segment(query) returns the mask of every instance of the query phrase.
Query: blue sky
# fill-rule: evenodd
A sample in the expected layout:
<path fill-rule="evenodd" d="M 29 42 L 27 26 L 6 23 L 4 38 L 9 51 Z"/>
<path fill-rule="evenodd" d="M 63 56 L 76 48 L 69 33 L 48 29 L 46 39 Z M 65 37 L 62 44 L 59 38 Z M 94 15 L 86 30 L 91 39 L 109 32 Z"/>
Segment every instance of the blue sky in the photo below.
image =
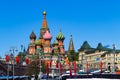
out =
<path fill-rule="evenodd" d="M 0 3 L 0 56 L 4 57 L 6 53 L 8 53 L 11 47 L 17 47 L 20 52 L 20 45 L 24 45 L 27 49 L 27 47 L 30 41 L 29 40 L 29 35 L 33 29 L 35 33 L 38 37 L 39 35 L 41 26 L 42 26 L 43 15 L 42 14 L 42 13 L 45 9 L 47 13 L 47 19 L 48 25 L 53 36 L 52 43 L 55 39 L 55 37 L 61 29 L 66 38 L 64 42 L 66 51 L 68 49 L 68 45 L 70 40 L 70 35 L 73 35 L 73 40 L 76 51 L 77 51 L 85 40 L 87 40 L 92 47 L 96 47 L 99 42 L 101 42 L 104 46 L 109 45 L 112 47 L 112 44 L 116 44 L 116 48 L 120 50 L 120 35 L 119 37 L 120 31 L 120 1 L 118 0 L 1 0 Z"/>

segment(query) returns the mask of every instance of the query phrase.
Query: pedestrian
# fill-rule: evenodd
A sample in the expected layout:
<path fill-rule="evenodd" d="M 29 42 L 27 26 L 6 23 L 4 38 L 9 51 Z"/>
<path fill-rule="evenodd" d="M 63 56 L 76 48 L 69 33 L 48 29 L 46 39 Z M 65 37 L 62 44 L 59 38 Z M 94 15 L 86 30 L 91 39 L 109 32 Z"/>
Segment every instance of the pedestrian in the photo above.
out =
<path fill-rule="evenodd" d="M 115 66 L 115 71 L 119 70 L 118 69 L 118 66 Z"/>
<path fill-rule="evenodd" d="M 38 80 L 38 75 L 35 75 L 35 80 Z"/>
<path fill-rule="evenodd" d="M 112 72 L 111 71 L 111 66 L 109 64 L 108 69 L 108 71 Z"/>

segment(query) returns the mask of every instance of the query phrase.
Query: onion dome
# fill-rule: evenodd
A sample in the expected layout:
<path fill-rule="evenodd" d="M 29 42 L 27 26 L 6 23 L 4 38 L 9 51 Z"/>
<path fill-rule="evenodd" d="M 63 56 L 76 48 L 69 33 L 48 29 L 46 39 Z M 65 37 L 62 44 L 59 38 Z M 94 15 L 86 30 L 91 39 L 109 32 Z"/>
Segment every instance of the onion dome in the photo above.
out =
<path fill-rule="evenodd" d="M 53 44 L 56 45 L 58 45 L 58 41 L 56 39 Z"/>
<path fill-rule="evenodd" d="M 34 43 L 37 45 L 41 45 L 42 44 L 40 40 L 39 39 Z"/>
<path fill-rule="evenodd" d="M 45 34 L 43 36 L 44 39 L 52 39 L 52 35 L 50 34 L 48 30 L 47 30 Z"/>
<path fill-rule="evenodd" d="M 60 31 L 58 35 L 56 37 L 57 40 L 64 40 L 65 38 L 62 32 Z"/>
<path fill-rule="evenodd" d="M 36 36 L 34 32 L 32 30 L 31 36 L 30 34 L 30 39 L 36 39 Z"/>

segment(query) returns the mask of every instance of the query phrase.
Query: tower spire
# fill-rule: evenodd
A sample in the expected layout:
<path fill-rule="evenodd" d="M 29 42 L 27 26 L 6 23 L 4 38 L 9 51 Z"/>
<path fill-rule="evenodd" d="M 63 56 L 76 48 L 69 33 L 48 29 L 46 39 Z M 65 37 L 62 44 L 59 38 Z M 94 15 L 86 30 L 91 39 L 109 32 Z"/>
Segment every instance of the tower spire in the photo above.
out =
<path fill-rule="evenodd" d="M 40 30 L 40 37 L 38 38 L 43 38 L 43 36 L 47 30 L 50 32 L 48 26 L 46 18 L 46 11 L 43 11 L 43 15 L 44 19 L 43 17 L 42 28 Z"/>
<path fill-rule="evenodd" d="M 48 27 L 46 19 L 46 11 L 43 11 L 43 16 L 44 16 L 42 24 L 42 28 L 47 28 Z"/>
<path fill-rule="evenodd" d="M 72 34 L 70 37 L 70 41 L 68 50 L 68 54 L 71 50 L 74 50 L 74 46 L 72 38 Z"/>

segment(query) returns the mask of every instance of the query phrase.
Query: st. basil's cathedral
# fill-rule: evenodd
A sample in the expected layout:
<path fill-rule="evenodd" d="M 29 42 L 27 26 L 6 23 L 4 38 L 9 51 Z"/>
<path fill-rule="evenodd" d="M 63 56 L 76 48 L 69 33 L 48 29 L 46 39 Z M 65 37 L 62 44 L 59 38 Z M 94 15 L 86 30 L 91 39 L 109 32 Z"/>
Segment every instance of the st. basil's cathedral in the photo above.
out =
<path fill-rule="evenodd" d="M 56 62 L 58 59 L 58 55 L 60 55 L 61 59 L 64 59 L 66 55 L 67 57 L 68 52 L 67 54 L 64 47 L 64 43 L 65 37 L 61 31 L 60 31 L 56 37 L 56 41 L 55 39 L 53 44 L 51 44 L 52 36 L 50 32 L 50 30 L 47 23 L 46 16 L 46 11 L 44 11 L 43 14 L 43 19 L 42 26 L 40 30 L 40 35 L 38 39 L 39 40 L 36 40 L 36 36 L 34 32 L 32 30 L 32 33 L 30 35 L 30 42 L 28 46 L 28 51 L 29 55 L 36 55 L 38 51 L 36 50 L 39 50 L 39 53 L 42 52 L 44 53 L 44 58 L 43 58 L 46 62 L 50 62 L 51 60 Z M 69 47 L 68 50 L 69 48 L 68 53 L 70 50 L 74 50 L 74 46 L 73 44 L 72 37 L 71 35 Z M 54 56 L 52 55 L 56 55 L 56 57 Z M 68 61 L 68 58 L 67 59 Z"/>

